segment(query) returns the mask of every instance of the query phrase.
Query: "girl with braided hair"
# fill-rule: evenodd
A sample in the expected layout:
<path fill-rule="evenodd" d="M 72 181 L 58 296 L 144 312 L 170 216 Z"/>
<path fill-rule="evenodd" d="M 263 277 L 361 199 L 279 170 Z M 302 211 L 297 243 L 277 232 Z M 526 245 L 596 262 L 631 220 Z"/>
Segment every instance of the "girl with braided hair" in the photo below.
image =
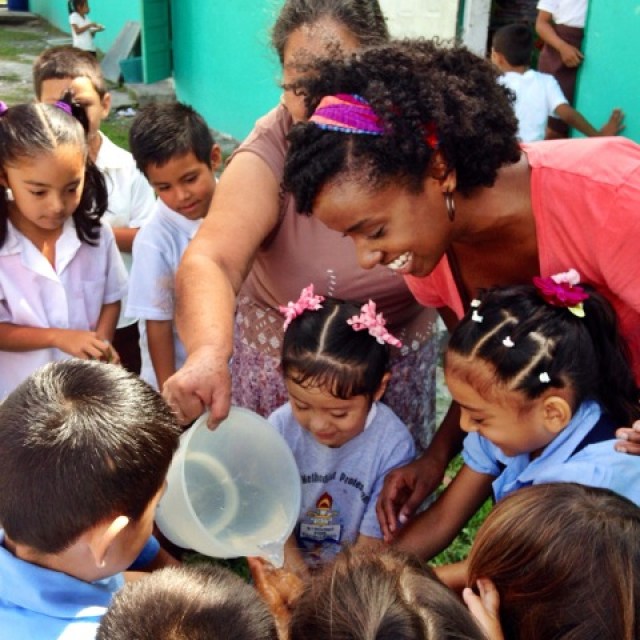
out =
<path fill-rule="evenodd" d="M 546 278 L 534 277 L 534 284 L 491 289 L 479 298 L 471 301 L 471 307 L 451 335 L 445 359 L 445 377 L 452 396 L 460 408 L 460 426 L 466 434 L 463 450 L 464 465 L 450 485 L 429 510 L 415 517 L 399 534 L 396 545 L 428 559 L 446 547 L 492 491 L 496 500 L 528 485 L 555 482 L 572 482 L 609 489 L 639 504 L 640 500 L 640 466 L 636 458 L 614 450 L 615 429 L 640 417 L 639 393 L 631 372 L 626 348 L 618 333 L 615 314 L 606 299 L 587 286 L 579 286 L 579 275 L 574 269 Z"/>

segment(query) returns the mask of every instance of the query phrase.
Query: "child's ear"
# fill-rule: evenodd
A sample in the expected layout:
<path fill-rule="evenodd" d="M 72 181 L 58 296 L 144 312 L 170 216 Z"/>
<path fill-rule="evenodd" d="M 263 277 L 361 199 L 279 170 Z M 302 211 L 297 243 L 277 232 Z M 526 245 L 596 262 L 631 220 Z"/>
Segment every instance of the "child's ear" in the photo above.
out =
<path fill-rule="evenodd" d="M 386 390 L 391 376 L 390 372 L 386 372 L 383 377 L 378 388 L 374 394 L 374 401 L 379 401 L 384 394 Z"/>
<path fill-rule="evenodd" d="M 219 145 L 214 143 L 212 147 L 210 156 L 212 171 L 217 171 L 221 164 L 222 160 L 222 154 L 221 149 Z"/>
<path fill-rule="evenodd" d="M 106 564 L 106 556 L 113 543 L 129 524 L 130 520 L 127 516 L 119 515 L 112 519 L 108 519 L 95 527 L 89 532 L 87 542 L 95 561 L 96 567 L 103 568 Z"/>
<path fill-rule="evenodd" d="M 106 119 L 110 112 L 112 101 L 111 94 L 107 91 L 102 98 L 100 102 L 101 102 L 102 112 L 102 119 Z"/>
<path fill-rule="evenodd" d="M 551 395 L 544 399 L 543 404 L 543 419 L 545 429 L 550 433 L 557 434 L 565 428 L 569 423 L 572 417 L 572 411 L 568 401 L 558 395 Z"/>

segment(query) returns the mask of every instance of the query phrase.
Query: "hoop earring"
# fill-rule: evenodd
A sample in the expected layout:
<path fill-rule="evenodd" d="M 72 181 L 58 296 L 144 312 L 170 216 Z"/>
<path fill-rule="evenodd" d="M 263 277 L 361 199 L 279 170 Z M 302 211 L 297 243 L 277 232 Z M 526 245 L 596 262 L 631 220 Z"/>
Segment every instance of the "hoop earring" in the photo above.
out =
<path fill-rule="evenodd" d="M 11 188 L 7 187 L 5 190 L 6 196 L 6 200 L 9 201 L 14 201 L 14 196 L 13 192 Z"/>
<path fill-rule="evenodd" d="M 444 198 L 448 217 L 451 222 L 455 221 L 454 220 L 456 211 L 454 198 L 453 193 L 454 192 L 448 191 L 443 193 Z"/>

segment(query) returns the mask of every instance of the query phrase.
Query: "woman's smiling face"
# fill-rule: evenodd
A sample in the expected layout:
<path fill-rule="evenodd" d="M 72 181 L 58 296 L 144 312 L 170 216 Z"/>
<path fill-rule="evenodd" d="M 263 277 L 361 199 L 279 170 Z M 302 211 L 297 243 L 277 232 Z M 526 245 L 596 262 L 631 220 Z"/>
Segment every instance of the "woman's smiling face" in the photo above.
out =
<path fill-rule="evenodd" d="M 366 188 L 364 180 L 346 176 L 327 183 L 319 192 L 313 207 L 313 215 L 330 228 L 352 238 L 355 244 L 359 265 L 367 270 L 379 264 L 386 266 L 402 275 L 426 276 L 433 270 L 446 251 L 452 240 L 452 225 L 447 216 L 439 180 L 427 178 L 420 193 L 409 192 L 402 184 L 393 183 L 375 190 Z"/>

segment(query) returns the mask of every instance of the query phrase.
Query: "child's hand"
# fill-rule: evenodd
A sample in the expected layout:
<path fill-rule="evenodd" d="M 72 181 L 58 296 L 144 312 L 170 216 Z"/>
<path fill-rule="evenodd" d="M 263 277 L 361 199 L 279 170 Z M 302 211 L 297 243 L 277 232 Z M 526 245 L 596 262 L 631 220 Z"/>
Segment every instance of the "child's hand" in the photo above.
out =
<path fill-rule="evenodd" d="M 420 458 L 413 462 L 393 470 L 387 474 L 384 480 L 384 485 L 376 506 L 376 512 L 385 542 L 391 542 L 400 526 L 406 523 L 415 510 L 420 506 L 427 496 L 437 488 L 442 478 L 435 470 L 437 466 L 425 463 L 426 458 Z"/>
<path fill-rule="evenodd" d="M 303 582 L 298 576 L 284 569 L 278 569 L 269 563 L 259 558 L 247 558 L 255 587 L 268 606 L 275 618 L 280 639 L 287 638 L 287 630 L 291 612 L 296 601 L 302 592 Z"/>
<path fill-rule="evenodd" d="M 605 136 L 613 136 L 617 135 L 625 128 L 624 121 L 624 114 L 621 109 L 614 109 L 611 114 L 608 121 L 599 131 L 600 135 Z"/>
<path fill-rule="evenodd" d="M 563 63 L 566 67 L 578 67 L 581 63 L 584 57 L 583 53 L 577 48 L 567 43 L 558 50 Z"/>
<path fill-rule="evenodd" d="M 477 581 L 479 595 L 476 595 L 471 588 L 464 588 L 462 595 L 463 599 L 466 605 L 478 623 L 485 632 L 489 640 L 504 640 L 504 637 L 499 616 L 499 595 L 495 586 L 491 580 L 485 578 Z"/>
<path fill-rule="evenodd" d="M 625 453 L 636 455 L 640 455 L 640 420 L 638 420 L 630 427 L 621 428 L 616 431 L 616 436 L 618 440 L 615 446 L 616 450 Z"/>
<path fill-rule="evenodd" d="M 119 362 L 119 356 L 109 342 L 98 336 L 95 332 L 77 330 L 61 329 L 56 332 L 54 346 L 62 351 L 77 358 L 101 360 L 105 362 Z"/>

